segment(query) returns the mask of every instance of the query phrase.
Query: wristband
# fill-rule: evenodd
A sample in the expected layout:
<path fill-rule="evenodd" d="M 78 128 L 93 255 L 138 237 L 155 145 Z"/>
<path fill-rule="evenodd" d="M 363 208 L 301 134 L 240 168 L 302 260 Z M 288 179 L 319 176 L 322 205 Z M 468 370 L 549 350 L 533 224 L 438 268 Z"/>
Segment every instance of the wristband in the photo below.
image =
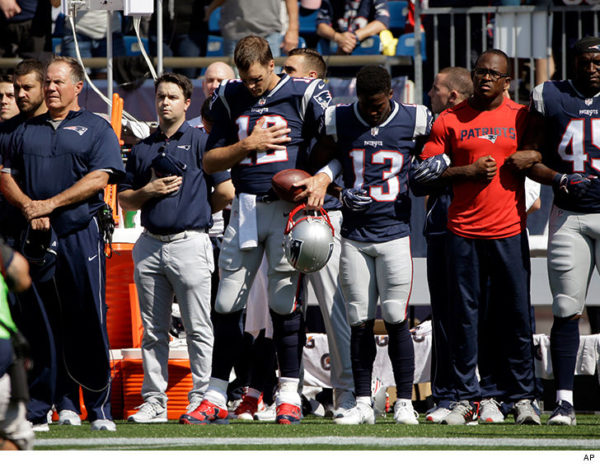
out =
<path fill-rule="evenodd" d="M 318 173 L 316 174 L 323 173 L 330 177 L 330 179 L 332 182 L 337 178 L 340 173 L 342 169 L 341 162 L 337 159 L 332 159 L 330 162 L 316 172 Z"/>
<path fill-rule="evenodd" d="M 357 44 L 361 44 L 359 43 L 361 42 L 356 32 L 353 31 L 353 34 L 357 42 Z"/>

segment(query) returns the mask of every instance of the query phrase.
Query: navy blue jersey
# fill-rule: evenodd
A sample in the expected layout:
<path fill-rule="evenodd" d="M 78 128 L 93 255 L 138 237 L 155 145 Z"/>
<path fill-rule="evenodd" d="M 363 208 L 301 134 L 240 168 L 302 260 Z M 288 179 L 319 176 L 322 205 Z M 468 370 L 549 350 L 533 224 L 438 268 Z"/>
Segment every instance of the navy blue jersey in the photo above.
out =
<path fill-rule="evenodd" d="M 335 155 L 340 159 L 343 169 L 342 175 L 345 187 L 364 188 L 374 200 L 365 213 L 357 213 L 344 208 L 341 235 L 352 240 L 379 243 L 406 236 L 410 234 L 410 200 L 408 192 L 408 176 L 411 158 L 416 148 L 416 139 L 429 133 L 433 116 L 425 106 L 405 105 L 391 101 L 392 110 L 390 116 L 380 126 L 372 127 L 360 116 L 357 103 L 328 108 L 325 115 L 324 131 L 336 141 L 339 150 Z"/>
<path fill-rule="evenodd" d="M 390 15 L 388 6 L 386 0 L 323 0 L 317 15 L 317 24 L 323 23 L 331 26 L 337 31 L 343 32 L 348 31 L 355 31 L 364 27 L 370 22 L 376 20 L 380 21 L 387 27 L 390 22 Z"/>
<path fill-rule="evenodd" d="M 152 233 L 162 235 L 172 234 L 191 229 L 204 229 L 212 226 L 210 195 L 213 187 L 230 178 L 229 172 L 219 172 L 212 175 L 205 174 L 202 167 L 202 160 L 208 135 L 199 129 L 190 127 L 186 122 L 169 139 L 160 129 L 133 147 L 132 152 L 127 162 L 125 179 L 118 186 L 118 192 L 129 189 L 138 190 L 150 182 L 152 175 L 151 169 L 153 159 L 164 152 L 182 163 L 182 183 L 178 191 L 168 196 L 150 199 L 141 207 L 141 224 Z"/>
<path fill-rule="evenodd" d="M 86 175 L 97 170 L 105 170 L 111 174 L 112 183 L 123 174 L 123 164 L 120 153 L 120 147 L 115 133 L 106 120 L 86 110 L 70 111 L 55 130 L 52 124 L 48 113 L 26 120 L 14 133 L 5 167 L 8 167 L 25 194 L 34 200 L 45 200 L 65 191 Z M 63 236 L 86 227 L 105 201 L 101 191 L 86 200 L 55 210 L 50 216 L 51 223 L 58 236 Z"/>
<path fill-rule="evenodd" d="M 548 140 L 543 156 L 544 164 L 560 173 L 579 173 L 584 176 L 600 177 L 600 94 L 587 98 L 580 94 L 570 81 L 549 81 L 537 86 L 532 93 L 531 110 L 542 115 L 546 121 L 546 129 L 545 136 Z M 561 209 L 579 212 L 600 212 L 600 182 L 597 178 L 592 181 L 592 185 L 584 197 L 577 200 L 561 193 L 555 194 L 554 203 Z"/>
<path fill-rule="evenodd" d="M 213 96 L 211 111 L 214 120 L 213 129 L 209 136 L 207 150 L 234 144 L 251 133 L 257 120 L 263 117 L 267 117 L 266 125 L 285 123 L 291 131 L 288 135 L 291 139 L 284 150 L 258 153 L 254 152 L 231 169 L 231 177 L 237 193 L 265 194 L 271 189 L 271 177 L 281 170 L 298 167 L 299 162 L 305 160 L 308 145 L 318 130 L 318 121 L 331 99 L 331 95 L 326 85 L 319 79 L 292 78 L 283 74 L 277 86 L 261 97 L 253 97 L 240 80 L 223 81 Z"/>

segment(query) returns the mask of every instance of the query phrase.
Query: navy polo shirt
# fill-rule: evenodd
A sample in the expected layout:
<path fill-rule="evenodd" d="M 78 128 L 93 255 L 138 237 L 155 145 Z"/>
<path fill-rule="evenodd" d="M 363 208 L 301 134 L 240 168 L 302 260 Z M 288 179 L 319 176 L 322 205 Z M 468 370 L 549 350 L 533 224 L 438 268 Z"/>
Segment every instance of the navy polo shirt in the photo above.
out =
<path fill-rule="evenodd" d="M 138 190 L 151 181 L 151 163 L 156 156 L 164 152 L 185 164 L 182 183 L 178 191 L 168 196 L 150 199 L 141 207 L 141 223 L 151 234 L 168 235 L 191 229 L 206 229 L 212 226 L 210 196 L 213 187 L 229 179 L 229 172 L 221 172 L 210 175 L 203 173 L 202 160 L 208 135 L 184 122 L 174 135 L 168 138 L 160 129 L 136 145 L 127 161 L 125 178 L 118 186 L 119 192 L 129 189 Z"/>
<path fill-rule="evenodd" d="M 64 191 L 88 174 L 97 170 L 105 170 L 111 174 L 110 183 L 114 183 L 123 173 L 123 164 L 118 140 L 114 131 L 106 120 L 84 109 L 76 111 L 70 111 L 64 120 L 60 121 L 55 128 L 48 113 L 29 119 L 15 130 L 8 155 L 5 159 L 5 166 L 16 179 L 24 193 L 34 200 L 46 200 Z M 104 192 L 101 191 L 87 199 L 56 210 L 50 215 L 51 224 L 59 237 L 87 227 L 104 202 Z"/>

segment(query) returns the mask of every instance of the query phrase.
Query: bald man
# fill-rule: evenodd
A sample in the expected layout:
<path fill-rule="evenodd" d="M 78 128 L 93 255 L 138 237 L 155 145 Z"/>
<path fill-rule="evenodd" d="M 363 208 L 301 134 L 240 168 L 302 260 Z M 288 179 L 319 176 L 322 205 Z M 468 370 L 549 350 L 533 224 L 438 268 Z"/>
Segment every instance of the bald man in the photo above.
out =
<path fill-rule="evenodd" d="M 227 64 L 223 62 L 217 61 L 208 66 L 205 71 L 202 87 L 205 97 L 209 97 L 215 89 L 217 89 L 222 80 L 231 79 L 235 78 L 235 74 L 232 68 Z"/>

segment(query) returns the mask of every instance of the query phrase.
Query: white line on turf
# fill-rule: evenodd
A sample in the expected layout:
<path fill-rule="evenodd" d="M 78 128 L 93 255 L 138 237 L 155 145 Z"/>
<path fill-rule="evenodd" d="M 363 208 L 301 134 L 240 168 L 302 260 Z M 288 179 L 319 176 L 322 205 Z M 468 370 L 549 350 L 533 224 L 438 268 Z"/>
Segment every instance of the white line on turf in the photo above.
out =
<path fill-rule="evenodd" d="M 369 437 L 316 437 L 294 438 L 187 438 L 183 437 L 173 438 L 134 438 L 112 437 L 110 438 L 93 438 L 73 439 L 69 438 L 53 439 L 41 439 L 35 441 L 35 447 L 50 447 L 63 446 L 76 448 L 88 446 L 112 448 L 121 447 L 126 449 L 137 448 L 152 448 L 184 446 L 188 447 L 192 446 L 240 446 L 247 445 L 256 446 L 260 445 L 312 446 L 316 445 L 345 446 L 399 447 L 412 446 L 449 446 L 465 447 L 469 446 L 488 447 L 560 448 L 571 449 L 579 448 L 600 449 L 600 439 L 514 438 L 435 438 L 413 437 L 391 438 Z"/>

